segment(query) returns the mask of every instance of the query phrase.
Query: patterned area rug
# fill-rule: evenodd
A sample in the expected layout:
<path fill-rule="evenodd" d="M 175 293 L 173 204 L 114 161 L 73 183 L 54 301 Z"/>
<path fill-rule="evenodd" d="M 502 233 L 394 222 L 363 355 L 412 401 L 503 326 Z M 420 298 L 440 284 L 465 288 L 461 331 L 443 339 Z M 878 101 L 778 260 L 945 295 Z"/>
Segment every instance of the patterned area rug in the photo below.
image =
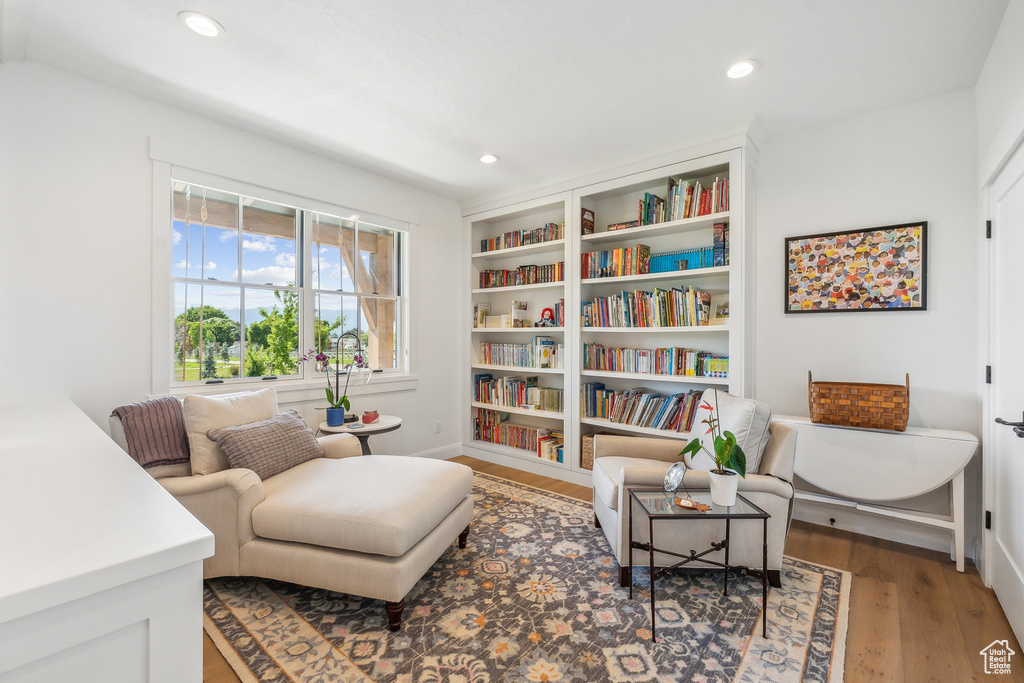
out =
<path fill-rule="evenodd" d="M 564 683 L 607 681 L 667 683 L 682 681 L 842 681 L 851 575 L 840 570 L 786 558 L 781 589 L 770 588 L 768 638 L 761 638 L 761 587 L 758 578 L 739 576 L 730 579 L 729 597 L 721 595 L 721 573 L 704 570 L 677 571 L 658 582 L 658 643 L 651 643 L 648 574 L 637 568 L 634 600 L 616 582 L 617 566 L 602 532 L 593 528 L 591 505 L 486 475 L 475 474 L 475 518 L 465 551 L 453 544 L 407 597 L 402 629 L 395 634 L 387 630 L 384 603 L 280 582 L 246 578 L 217 579 L 206 582 L 204 626 L 242 681 L 368 681 L 402 683 L 500 683 L 506 681 L 557 681 Z"/>

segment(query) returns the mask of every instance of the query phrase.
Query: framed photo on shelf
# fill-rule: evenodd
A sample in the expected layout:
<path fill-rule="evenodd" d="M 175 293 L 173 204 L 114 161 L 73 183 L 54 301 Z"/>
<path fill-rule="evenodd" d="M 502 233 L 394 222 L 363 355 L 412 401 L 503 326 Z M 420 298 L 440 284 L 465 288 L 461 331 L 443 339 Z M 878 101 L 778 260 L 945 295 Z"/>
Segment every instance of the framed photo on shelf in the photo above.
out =
<path fill-rule="evenodd" d="M 729 294 L 720 294 L 711 296 L 710 305 L 710 310 L 709 325 L 724 325 L 728 323 L 729 315 Z"/>
<path fill-rule="evenodd" d="M 786 262 L 786 296 L 785 313 L 819 313 L 880 310 L 926 310 L 926 243 L 927 221 L 840 232 L 833 232 L 797 237 L 785 238 Z"/>

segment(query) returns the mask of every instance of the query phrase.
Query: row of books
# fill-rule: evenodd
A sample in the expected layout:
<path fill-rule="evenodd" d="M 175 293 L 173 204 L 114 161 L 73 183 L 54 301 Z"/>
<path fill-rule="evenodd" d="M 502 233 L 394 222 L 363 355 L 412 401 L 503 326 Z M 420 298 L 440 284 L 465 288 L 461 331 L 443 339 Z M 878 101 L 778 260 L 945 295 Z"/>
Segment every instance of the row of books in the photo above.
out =
<path fill-rule="evenodd" d="M 581 412 L 587 417 L 607 419 L 612 422 L 654 429 L 683 432 L 688 431 L 692 425 L 693 417 L 702 392 L 698 390 L 668 396 L 664 396 L 643 388 L 636 388 L 623 391 L 606 390 L 602 383 L 587 383 L 581 387 Z"/>
<path fill-rule="evenodd" d="M 607 390 L 604 384 L 597 382 L 581 384 L 581 413 L 583 417 L 606 419 L 615 423 L 684 433 L 691 429 L 695 412 L 703 391 L 697 390 L 666 396 L 641 387 L 634 388 L 623 391 Z"/>
<path fill-rule="evenodd" d="M 651 255 L 650 262 L 650 272 L 654 273 L 665 272 L 671 272 L 679 270 L 690 270 L 710 267 L 714 265 L 715 258 L 713 245 L 669 252 L 662 252 Z"/>
<path fill-rule="evenodd" d="M 490 373 L 474 375 L 474 401 L 501 407 L 509 407 L 560 412 L 564 410 L 563 390 L 558 388 L 540 387 L 537 376 L 518 377 L 514 376 L 494 378 Z"/>
<path fill-rule="evenodd" d="M 509 414 L 491 410 L 479 409 L 474 420 L 474 439 L 481 441 L 498 444 L 536 452 L 539 428 L 509 422 Z"/>
<path fill-rule="evenodd" d="M 619 294 L 606 297 L 597 297 L 592 301 L 581 302 L 581 324 L 585 327 L 671 327 L 708 325 L 710 316 L 710 294 L 689 285 L 686 290 L 677 289 L 665 290 L 655 288 L 653 292 L 641 290 L 631 292 L 623 291 Z"/>
<path fill-rule="evenodd" d="M 648 245 L 638 244 L 634 247 L 629 247 L 593 252 L 586 252 L 582 254 L 581 275 L 583 279 L 609 277 L 615 277 L 646 274 L 650 272 L 651 260 L 651 251 Z"/>
<path fill-rule="evenodd" d="M 705 189 L 699 181 L 691 181 L 680 179 L 669 179 L 666 215 L 665 220 L 673 221 L 721 212 L 729 210 L 729 182 L 728 177 L 715 179 L 711 186 Z"/>
<path fill-rule="evenodd" d="M 536 244 L 563 239 L 564 235 L 564 223 L 547 223 L 543 227 L 531 230 L 520 230 L 510 231 L 496 237 L 487 239 L 481 239 L 480 253 Z"/>
<path fill-rule="evenodd" d="M 509 421 L 510 415 L 503 412 L 479 409 L 474 420 L 474 439 L 534 452 L 538 457 L 560 463 L 564 462 L 564 433 L 560 430 L 516 424 Z"/>
<path fill-rule="evenodd" d="M 713 265 L 718 266 L 729 265 L 729 227 L 728 223 L 715 223 L 713 226 Z"/>
<path fill-rule="evenodd" d="M 480 272 L 479 278 L 480 288 L 486 288 L 519 286 L 533 284 L 560 282 L 564 280 L 564 261 L 559 263 L 538 266 L 534 265 L 528 265 L 520 266 L 513 270 L 506 269 L 500 270 L 485 270 Z"/>
<path fill-rule="evenodd" d="M 715 355 L 709 352 L 679 347 L 671 347 L 651 349 L 637 348 L 606 347 L 602 344 L 583 342 L 583 361 L 585 370 L 638 373 L 657 375 L 665 375 L 722 378 L 728 377 L 728 357 Z"/>
<path fill-rule="evenodd" d="M 482 363 L 487 364 L 526 368 L 555 369 L 563 367 L 564 347 L 549 336 L 536 336 L 529 344 L 517 343 L 503 343 L 481 342 L 479 356 Z"/>
<path fill-rule="evenodd" d="M 539 458 L 559 463 L 563 463 L 564 445 L 564 434 L 562 430 L 548 429 L 541 429 L 538 438 L 538 446 L 537 453 Z"/>

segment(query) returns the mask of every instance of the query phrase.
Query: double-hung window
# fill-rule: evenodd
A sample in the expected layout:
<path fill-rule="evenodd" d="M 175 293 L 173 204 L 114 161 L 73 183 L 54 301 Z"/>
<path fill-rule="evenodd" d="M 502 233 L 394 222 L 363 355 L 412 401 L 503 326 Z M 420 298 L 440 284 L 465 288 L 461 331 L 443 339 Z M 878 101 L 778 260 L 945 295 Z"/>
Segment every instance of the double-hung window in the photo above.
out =
<path fill-rule="evenodd" d="M 304 209 L 299 201 L 290 204 L 173 179 L 171 240 L 173 293 L 173 385 L 311 378 L 323 368 L 314 358 L 321 353 L 333 360 L 339 349 L 344 363 L 350 363 L 358 348 L 373 369 L 388 372 L 405 372 L 404 296 L 403 252 L 408 236 L 403 230 L 363 220 L 340 206 L 331 211 Z"/>

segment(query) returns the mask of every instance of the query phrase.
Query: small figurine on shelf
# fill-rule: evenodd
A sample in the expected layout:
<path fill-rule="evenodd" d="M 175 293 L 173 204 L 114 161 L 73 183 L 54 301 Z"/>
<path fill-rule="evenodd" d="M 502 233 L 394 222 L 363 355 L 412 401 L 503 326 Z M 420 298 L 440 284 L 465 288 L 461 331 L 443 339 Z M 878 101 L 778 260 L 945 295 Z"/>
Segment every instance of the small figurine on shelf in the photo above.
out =
<path fill-rule="evenodd" d="M 553 308 L 543 308 L 541 318 L 535 325 L 535 327 L 554 327 L 555 325 Z"/>

